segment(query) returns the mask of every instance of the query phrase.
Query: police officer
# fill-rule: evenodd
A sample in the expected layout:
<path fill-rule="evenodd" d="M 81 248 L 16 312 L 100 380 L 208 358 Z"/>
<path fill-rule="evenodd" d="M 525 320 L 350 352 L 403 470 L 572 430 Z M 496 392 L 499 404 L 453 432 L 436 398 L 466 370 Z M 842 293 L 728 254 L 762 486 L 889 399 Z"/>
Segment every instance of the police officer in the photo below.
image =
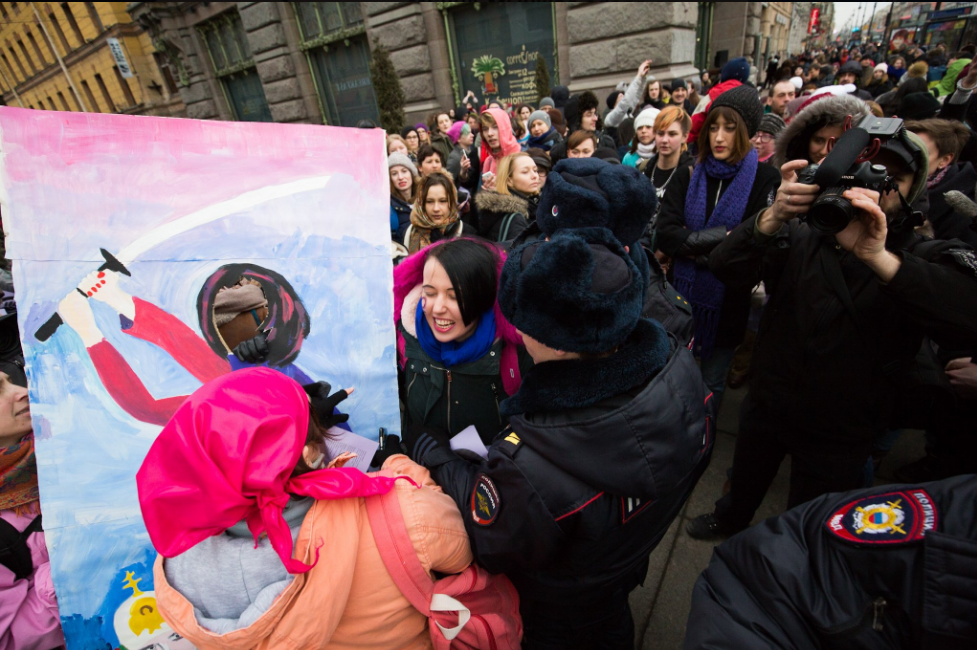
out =
<path fill-rule="evenodd" d="M 732 534 L 748 526 L 787 453 L 792 456 L 789 508 L 828 492 L 851 490 L 862 485 L 862 471 L 875 439 L 891 426 L 896 401 L 914 397 L 897 395 L 898 379 L 909 369 L 925 335 L 951 350 L 968 346 L 977 334 L 977 257 L 963 242 L 930 240 L 913 232 L 917 217 L 908 207 L 925 189 L 928 168 L 926 148 L 916 136 L 903 130 L 884 144 L 872 163 L 885 165 L 897 188 L 882 194 L 859 187 L 843 192 L 856 214 L 845 229 L 833 235 L 822 235 L 797 217 L 806 214 L 822 188 L 797 182 L 797 174 L 808 162 L 790 161 L 781 168 L 783 181 L 773 205 L 735 228 L 710 256 L 710 269 L 728 285 L 754 285 L 763 279 L 770 297 L 759 326 L 748 396 L 742 405 L 729 492 L 717 502 L 714 512 L 696 517 L 687 528 L 692 537 L 709 538 Z"/>
<path fill-rule="evenodd" d="M 977 513 L 973 505 L 977 496 L 977 477 L 969 475 L 921 485 L 891 485 L 854 492 L 826 495 L 744 532 L 717 547 L 711 561 L 694 588 L 684 649 L 734 650 L 772 648 L 802 650 L 829 648 L 954 650 L 977 647 L 977 623 L 972 596 L 977 592 Z"/>
<path fill-rule="evenodd" d="M 633 648 L 634 627 L 627 595 L 645 579 L 649 556 L 683 506 L 707 464 L 715 432 L 713 414 L 691 353 L 654 321 L 640 318 L 649 275 L 639 266 L 644 254 L 633 255 L 620 241 L 638 241 L 654 197 L 651 186 L 633 169 L 581 160 L 588 164 L 564 166 L 548 180 L 541 204 L 563 227 L 510 253 L 500 279 L 499 304 L 506 317 L 518 328 L 536 365 L 524 375 L 520 390 L 501 405 L 511 425 L 495 439 L 484 462 L 470 462 L 452 452 L 445 437 L 431 430 L 406 438 L 412 457 L 430 469 L 433 477 L 461 508 L 476 560 L 491 572 L 507 574 L 519 590 L 526 648 Z M 637 215 L 632 224 L 622 224 L 628 214 Z"/>

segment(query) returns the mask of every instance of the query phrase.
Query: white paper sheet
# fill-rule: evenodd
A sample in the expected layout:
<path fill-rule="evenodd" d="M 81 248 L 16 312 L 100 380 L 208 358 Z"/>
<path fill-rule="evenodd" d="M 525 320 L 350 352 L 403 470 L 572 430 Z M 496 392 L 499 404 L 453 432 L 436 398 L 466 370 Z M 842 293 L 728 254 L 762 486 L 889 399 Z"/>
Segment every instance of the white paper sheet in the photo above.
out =
<path fill-rule="evenodd" d="M 345 466 L 357 468 L 364 472 L 368 471 L 372 460 L 379 446 L 378 441 L 372 440 L 338 427 L 329 428 L 329 434 L 336 436 L 336 439 L 327 441 L 328 457 L 333 458 L 346 451 L 356 453 L 357 457 L 349 461 Z"/>
<path fill-rule="evenodd" d="M 465 429 L 450 439 L 449 443 L 452 450 L 456 450 L 465 449 L 474 452 L 483 458 L 487 459 L 488 455 L 488 450 L 483 443 L 475 427 L 470 426 Z"/>

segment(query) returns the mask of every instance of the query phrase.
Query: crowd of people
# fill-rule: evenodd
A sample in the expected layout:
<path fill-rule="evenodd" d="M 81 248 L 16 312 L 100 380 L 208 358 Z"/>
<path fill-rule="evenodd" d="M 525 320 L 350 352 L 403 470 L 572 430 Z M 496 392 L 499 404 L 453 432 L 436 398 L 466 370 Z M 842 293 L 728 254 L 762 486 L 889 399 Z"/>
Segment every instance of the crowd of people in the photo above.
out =
<path fill-rule="evenodd" d="M 159 555 L 155 575 L 160 610 L 177 633 L 200 647 L 440 647 L 475 627 L 485 647 L 634 648 L 629 594 L 645 579 L 650 555 L 683 507 L 709 462 L 726 386 L 748 385 L 728 479 L 711 512 L 692 513 L 688 535 L 724 542 L 695 586 L 686 648 L 823 647 L 973 647 L 977 518 L 972 506 L 977 470 L 977 227 L 977 117 L 975 47 L 885 52 L 873 45 L 810 52 L 770 64 L 762 76 L 744 57 L 690 78 L 657 79 L 648 60 L 605 97 L 557 86 L 537 106 L 479 102 L 470 92 L 461 104 L 387 136 L 395 321 L 403 439 L 387 436 L 368 476 L 325 454 L 328 425 L 338 422 L 345 392 L 299 382 L 262 366 L 261 345 L 251 345 L 243 368 L 213 380 L 181 403 L 136 476 L 144 518 Z M 4 453 L 3 516 L 29 544 L 37 491 L 7 494 L 33 440 L 15 370 L 0 376 Z M 385 553 L 392 530 L 404 530 L 422 580 L 440 580 L 452 603 L 423 605 Z M 926 430 L 927 457 L 894 472 L 903 485 L 873 487 L 874 475 L 898 437 L 907 428 Z M 16 611 L 51 611 L 53 594 L 40 576 L 46 558 L 38 552 L 24 577 L 11 568 L 10 585 L 23 584 Z M 786 455 L 791 459 L 788 512 L 750 528 L 756 512 Z M 829 171 L 845 152 L 849 133 L 868 132 L 849 160 L 885 179 L 873 185 L 848 168 Z M 832 232 L 807 216 L 828 200 L 848 217 Z M 472 427 L 487 453 L 452 448 L 451 439 Z M 35 648 L 51 647 L 51 628 L 37 622 Z M 469 587 L 443 577 L 475 567 Z M 390 493 L 387 505 L 403 517 L 385 520 L 377 504 Z M 18 647 L 27 624 L 3 633 Z"/>

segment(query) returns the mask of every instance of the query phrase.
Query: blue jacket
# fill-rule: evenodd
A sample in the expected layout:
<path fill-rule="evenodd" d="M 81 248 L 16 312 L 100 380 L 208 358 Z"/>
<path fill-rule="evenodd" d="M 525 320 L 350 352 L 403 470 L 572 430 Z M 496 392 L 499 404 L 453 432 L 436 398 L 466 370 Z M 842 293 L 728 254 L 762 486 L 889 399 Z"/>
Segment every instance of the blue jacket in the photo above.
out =
<path fill-rule="evenodd" d="M 404 244 L 403 237 L 410 223 L 410 217 L 412 206 L 398 197 L 392 195 L 390 203 L 390 220 L 391 238 L 398 243 Z"/>

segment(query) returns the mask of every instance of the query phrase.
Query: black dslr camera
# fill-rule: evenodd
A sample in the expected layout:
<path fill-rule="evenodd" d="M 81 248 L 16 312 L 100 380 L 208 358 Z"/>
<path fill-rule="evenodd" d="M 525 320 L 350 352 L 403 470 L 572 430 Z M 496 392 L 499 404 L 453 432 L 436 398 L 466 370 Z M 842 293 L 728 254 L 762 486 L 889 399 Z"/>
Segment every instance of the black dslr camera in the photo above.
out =
<path fill-rule="evenodd" d="M 858 187 L 884 193 L 895 188 L 895 182 L 883 165 L 869 163 L 888 140 L 900 136 L 904 129 L 902 118 L 880 118 L 869 115 L 855 127 L 847 128 L 826 157 L 820 164 L 810 164 L 798 173 L 798 183 L 819 185 L 823 189 L 809 209 L 805 219 L 812 228 L 824 234 L 835 234 L 845 229 L 854 217 L 856 211 L 849 200 L 841 195 L 850 188 Z"/>

